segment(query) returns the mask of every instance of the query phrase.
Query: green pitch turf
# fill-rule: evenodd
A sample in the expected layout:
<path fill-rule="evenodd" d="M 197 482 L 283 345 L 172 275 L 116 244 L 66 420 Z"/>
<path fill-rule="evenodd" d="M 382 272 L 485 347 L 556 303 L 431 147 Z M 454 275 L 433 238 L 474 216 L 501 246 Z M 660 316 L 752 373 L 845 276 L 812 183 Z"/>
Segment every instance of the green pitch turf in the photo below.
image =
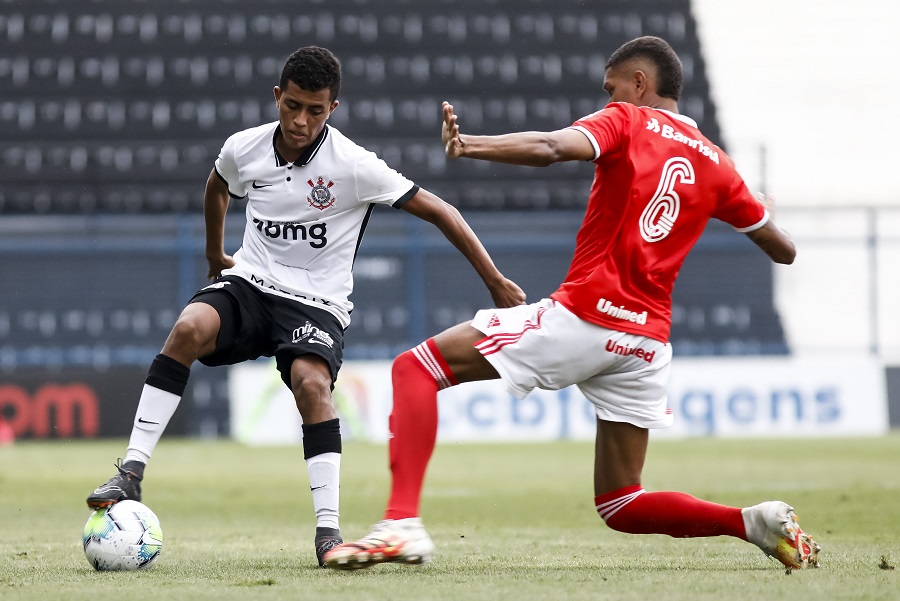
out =
<path fill-rule="evenodd" d="M 644 481 L 645 488 L 682 490 L 716 502 L 742 506 L 777 497 L 794 505 L 803 525 L 823 545 L 822 568 L 785 575 L 779 564 L 748 544 L 728 537 L 677 540 L 664 536 L 631 536 L 608 530 L 594 511 L 591 492 L 592 444 L 579 443 L 467 445 L 440 442 L 429 473 L 423 505 L 424 520 L 439 550 L 432 564 L 422 567 L 384 565 L 360 572 L 333 572 L 316 568 L 312 545 L 314 525 L 305 467 L 300 447 L 248 448 L 229 442 L 205 442 L 163 439 L 146 474 L 144 500 L 161 518 L 166 541 L 159 563 L 144 573 L 97 573 L 88 565 L 81 550 L 81 530 L 90 512 L 83 503 L 87 493 L 113 473 L 112 463 L 124 451 L 125 441 L 21 443 L 0 450 L 0 600 L 304 599 L 377 600 L 503 600 L 610 599 L 623 600 L 900 599 L 900 435 L 876 439 L 652 441 Z M 385 446 L 347 442 L 343 459 L 342 524 L 345 538 L 361 537 L 380 516 L 388 490 Z"/>

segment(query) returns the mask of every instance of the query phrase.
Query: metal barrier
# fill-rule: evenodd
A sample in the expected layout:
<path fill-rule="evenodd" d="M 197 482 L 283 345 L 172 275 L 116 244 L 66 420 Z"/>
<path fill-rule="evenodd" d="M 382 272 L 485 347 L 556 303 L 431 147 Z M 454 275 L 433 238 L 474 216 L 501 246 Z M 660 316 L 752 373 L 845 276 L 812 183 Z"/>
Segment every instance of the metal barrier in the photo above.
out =
<path fill-rule="evenodd" d="M 0 388 L 34 400 L 48 384 L 55 392 L 83 385 L 92 387 L 100 405 L 111 404 L 118 418 L 100 428 L 109 435 L 126 435 L 132 418 L 130 396 L 137 396 L 144 372 L 162 345 L 182 306 L 205 281 L 204 228 L 201 216 L 138 216 L 1 217 L 0 231 Z M 779 209 L 778 222 L 791 232 L 800 250 L 795 265 L 775 268 L 745 237 L 713 224 L 685 263 L 673 297 L 673 345 L 677 356 L 856 354 L 872 354 L 887 364 L 900 365 L 900 312 L 896 311 L 900 283 L 900 208 Z M 468 318 L 491 301 L 479 278 L 436 229 L 401 212 L 379 207 L 374 213 L 355 264 L 356 289 L 352 297 L 357 306 L 346 339 L 347 359 L 388 359 L 448 326 Z M 553 291 L 565 274 L 582 214 L 578 212 L 533 213 L 474 213 L 466 216 L 504 273 L 519 283 L 533 301 Z M 228 432 L 227 379 L 223 370 L 197 367 L 192 372 L 185 429 L 190 435 L 219 436 Z M 231 253 L 239 246 L 245 218 L 236 206 L 226 225 L 226 249 Z M 897 369 L 887 370 L 892 426 L 900 424 Z M 91 417 L 82 409 L 70 409 L 62 417 Z M 6 403 L 5 419 L 19 419 Z"/>
<path fill-rule="evenodd" d="M 0 370 L 22 367 L 146 365 L 160 349 L 182 306 L 205 283 L 204 226 L 200 215 L 134 216 L 0 217 L 0 271 L 4 279 L 0 315 Z M 471 318 L 476 310 L 490 305 L 490 296 L 473 270 L 434 227 L 392 209 L 379 209 L 374 213 L 355 264 L 356 288 L 351 298 L 356 305 L 346 341 L 347 359 L 386 359 L 451 325 Z M 778 315 L 773 311 L 771 263 L 744 237 L 712 224 L 683 268 L 674 296 L 672 339 L 678 353 L 689 355 L 736 355 L 788 353 Z M 476 213 L 466 216 L 504 273 L 523 287 L 533 301 L 553 292 L 565 275 L 582 215 L 572 211 L 549 213 Z M 239 206 L 235 206 L 226 224 L 226 251 L 233 252 L 240 244 L 244 220 Z"/>
<path fill-rule="evenodd" d="M 829 209 L 780 208 L 777 221 L 791 233 L 799 249 L 795 265 L 775 267 L 744 238 L 712 223 L 685 264 L 674 292 L 672 343 L 682 355 L 777 354 L 787 352 L 867 353 L 900 364 L 900 269 L 900 208 L 850 207 Z M 144 364 L 155 355 L 185 302 L 205 281 L 204 234 L 201 216 L 141 216 L 0 217 L 0 271 L 3 283 L 0 304 L 0 367 L 88 364 Z M 387 358 L 490 305 L 490 297 L 475 273 L 436 229 L 405 214 L 381 208 L 374 213 L 356 261 L 353 322 L 347 334 L 347 358 Z M 519 283 L 533 301 L 552 292 L 565 275 L 581 216 L 579 212 L 529 213 L 475 213 L 466 216 L 504 273 Z M 234 207 L 226 225 L 228 251 L 239 247 L 244 220 L 239 207 Z"/>
<path fill-rule="evenodd" d="M 793 265 L 775 270 L 776 306 L 785 323 L 788 344 L 794 353 L 865 353 L 882 358 L 888 364 L 900 365 L 900 268 L 900 207 L 845 206 L 841 207 L 791 207 L 778 209 L 777 222 L 792 235 L 798 249 L 797 259 Z"/>

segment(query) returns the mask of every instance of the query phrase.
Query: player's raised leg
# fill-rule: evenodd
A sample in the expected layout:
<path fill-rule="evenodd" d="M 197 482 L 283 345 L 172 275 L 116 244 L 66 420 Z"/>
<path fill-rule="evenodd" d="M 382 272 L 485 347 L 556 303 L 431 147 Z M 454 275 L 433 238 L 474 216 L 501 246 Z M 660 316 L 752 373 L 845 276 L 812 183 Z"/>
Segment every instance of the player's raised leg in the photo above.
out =
<path fill-rule="evenodd" d="M 199 302 L 187 305 L 174 326 L 160 354 L 152 362 L 141 393 L 124 462 L 120 461 L 116 466 L 118 473 L 96 488 L 87 498 L 87 505 L 93 509 L 106 507 L 125 499 L 140 501 L 144 469 L 179 403 L 187 385 L 191 364 L 198 358 L 213 352 L 220 325 L 219 313 L 212 306 Z"/>
<path fill-rule="evenodd" d="M 789 569 L 817 566 L 820 547 L 800 529 L 792 508 L 780 501 L 774 501 L 747 508 L 730 507 L 702 500 L 685 493 L 669 491 L 648 492 L 639 484 L 647 447 L 648 431 L 631 423 L 598 420 L 595 460 L 595 508 L 609 527 L 622 532 L 637 534 L 664 534 L 678 538 L 706 537 L 723 535 L 736 537 L 753 543 L 767 554 L 775 557 Z"/>

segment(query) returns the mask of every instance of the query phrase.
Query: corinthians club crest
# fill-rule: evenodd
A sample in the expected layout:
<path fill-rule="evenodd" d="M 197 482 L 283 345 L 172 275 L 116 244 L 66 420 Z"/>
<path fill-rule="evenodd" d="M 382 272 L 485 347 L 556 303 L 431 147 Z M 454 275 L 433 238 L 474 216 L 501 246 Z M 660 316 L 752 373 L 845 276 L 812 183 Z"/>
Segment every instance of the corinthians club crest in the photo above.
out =
<path fill-rule="evenodd" d="M 330 189 L 334 184 L 333 181 L 328 181 L 320 175 L 315 182 L 311 179 L 307 182 L 311 187 L 311 191 L 307 198 L 309 205 L 314 208 L 321 210 L 325 210 L 333 205 L 336 199 L 333 195 Z"/>

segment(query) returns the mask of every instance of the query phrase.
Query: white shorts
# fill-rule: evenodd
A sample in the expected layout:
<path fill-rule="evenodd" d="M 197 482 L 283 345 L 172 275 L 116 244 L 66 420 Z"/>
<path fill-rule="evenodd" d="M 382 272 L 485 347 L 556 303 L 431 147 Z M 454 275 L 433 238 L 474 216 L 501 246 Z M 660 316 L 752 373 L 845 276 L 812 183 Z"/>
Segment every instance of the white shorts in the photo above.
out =
<path fill-rule="evenodd" d="M 505 309 L 480 310 L 470 324 L 486 336 L 474 345 L 499 373 L 509 392 L 518 398 L 522 398 L 535 388 L 557 390 L 575 384 L 595 406 L 597 417 L 604 420 L 630 423 L 643 428 L 665 428 L 673 423 L 672 411 L 667 408 L 667 389 L 672 353 L 671 345 L 651 338 L 609 329 L 580 319 L 563 306 L 552 299 L 544 299 L 539 302 Z"/>

